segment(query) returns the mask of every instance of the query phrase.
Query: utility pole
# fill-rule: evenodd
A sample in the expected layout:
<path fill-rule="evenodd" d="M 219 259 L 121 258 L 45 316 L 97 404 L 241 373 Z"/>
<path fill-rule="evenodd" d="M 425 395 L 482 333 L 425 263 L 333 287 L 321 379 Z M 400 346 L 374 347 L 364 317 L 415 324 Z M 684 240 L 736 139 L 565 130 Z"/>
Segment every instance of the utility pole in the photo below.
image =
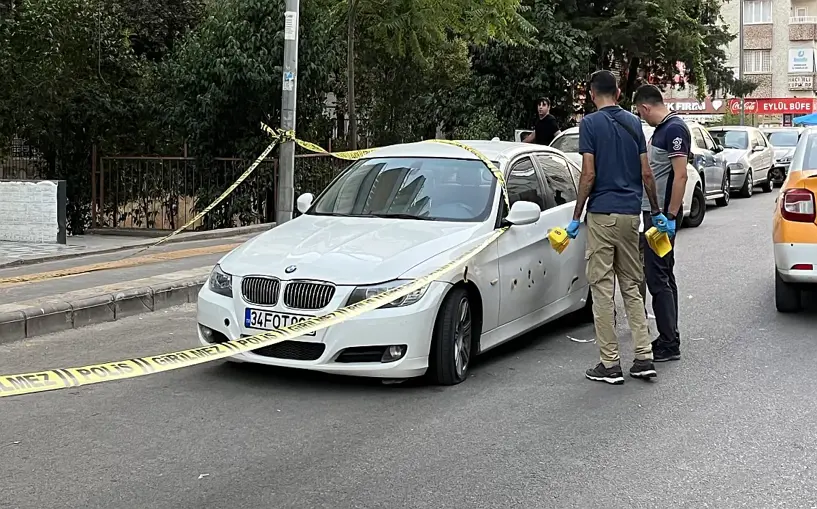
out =
<path fill-rule="evenodd" d="M 299 19 L 299 0 L 286 0 L 285 5 L 284 49 L 282 87 L 281 128 L 286 131 L 296 131 L 297 78 Z M 277 186 L 276 223 L 281 224 L 292 219 L 294 200 L 294 163 L 295 141 L 288 141 L 280 145 L 278 179 Z"/>
<path fill-rule="evenodd" d="M 739 66 L 738 71 L 739 77 L 739 81 L 743 87 L 744 67 L 744 0 L 739 0 L 739 20 L 740 18 L 739 27 Z M 741 90 L 740 105 L 740 124 L 741 126 L 745 125 L 745 102 L 744 104 L 745 89 Z"/>

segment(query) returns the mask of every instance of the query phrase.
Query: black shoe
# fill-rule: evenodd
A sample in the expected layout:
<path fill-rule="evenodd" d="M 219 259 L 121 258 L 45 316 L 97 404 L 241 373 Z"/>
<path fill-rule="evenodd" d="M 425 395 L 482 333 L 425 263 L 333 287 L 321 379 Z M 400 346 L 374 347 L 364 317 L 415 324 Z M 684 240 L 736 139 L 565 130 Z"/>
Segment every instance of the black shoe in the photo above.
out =
<path fill-rule="evenodd" d="M 649 360 L 635 360 L 630 370 L 630 376 L 636 378 L 655 378 L 657 375 L 653 362 Z"/>
<path fill-rule="evenodd" d="M 624 379 L 620 365 L 618 365 L 608 368 L 601 363 L 596 366 L 586 371 L 586 377 L 591 380 L 605 382 L 611 384 L 624 384 Z"/>
<path fill-rule="evenodd" d="M 659 362 L 676 361 L 681 359 L 681 354 L 679 349 L 671 349 L 660 346 L 653 345 L 653 358 L 654 362 Z"/>

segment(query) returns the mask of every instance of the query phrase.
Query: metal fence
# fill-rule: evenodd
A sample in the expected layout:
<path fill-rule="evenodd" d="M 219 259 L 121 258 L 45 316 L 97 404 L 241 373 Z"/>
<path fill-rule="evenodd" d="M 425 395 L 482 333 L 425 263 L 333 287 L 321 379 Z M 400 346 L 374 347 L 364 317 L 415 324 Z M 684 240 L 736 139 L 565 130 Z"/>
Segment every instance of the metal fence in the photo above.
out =
<path fill-rule="evenodd" d="M 185 224 L 226 190 L 253 162 L 237 158 L 216 158 L 204 164 L 186 156 L 125 156 L 97 157 L 95 153 L 92 159 L 91 220 L 92 229 L 109 228 L 173 230 Z M 270 158 L 260 164 L 256 170 L 217 207 L 189 228 L 195 230 L 240 226 L 274 221 L 278 167 L 277 160 Z M 295 196 L 308 191 L 318 195 L 349 163 L 321 154 L 296 155 L 295 174 Z"/>
<path fill-rule="evenodd" d="M 14 138 L 7 147 L 0 147 L 0 179 L 41 179 L 44 172 L 45 162 L 41 155 L 34 149 L 20 139 Z"/>

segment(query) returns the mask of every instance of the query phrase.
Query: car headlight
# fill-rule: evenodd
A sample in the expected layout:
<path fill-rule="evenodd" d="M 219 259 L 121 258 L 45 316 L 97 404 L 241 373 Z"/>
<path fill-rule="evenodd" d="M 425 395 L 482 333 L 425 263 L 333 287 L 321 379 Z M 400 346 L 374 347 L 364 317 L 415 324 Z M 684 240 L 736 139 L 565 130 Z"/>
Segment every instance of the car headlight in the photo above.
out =
<path fill-rule="evenodd" d="M 215 293 L 229 297 L 233 297 L 232 288 L 232 276 L 222 270 L 220 266 L 216 265 L 211 272 L 208 282 L 209 289 Z"/>
<path fill-rule="evenodd" d="M 785 156 L 780 159 L 781 164 L 782 163 L 790 163 L 792 158 L 790 157 L 792 156 Z"/>
<path fill-rule="evenodd" d="M 746 171 L 746 167 L 743 163 L 739 162 L 735 162 L 737 163 L 733 163 L 729 166 L 731 170 L 742 171 Z"/>
<path fill-rule="evenodd" d="M 348 306 L 354 304 L 382 293 L 388 290 L 401 286 L 410 282 L 409 280 L 397 280 L 377 285 L 356 287 L 351 294 L 346 304 Z M 379 308 L 394 308 L 408 306 L 417 302 L 422 298 L 429 288 L 430 284 L 405 296 L 383 305 Z"/>

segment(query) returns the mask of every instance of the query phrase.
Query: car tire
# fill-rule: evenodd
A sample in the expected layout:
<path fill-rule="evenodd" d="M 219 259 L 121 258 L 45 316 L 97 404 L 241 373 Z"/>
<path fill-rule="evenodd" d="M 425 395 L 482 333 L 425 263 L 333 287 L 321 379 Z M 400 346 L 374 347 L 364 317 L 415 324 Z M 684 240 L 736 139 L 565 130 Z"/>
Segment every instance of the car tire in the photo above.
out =
<path fill-rule="evenodd" d="M 765 193 L 769 193 L 773 191 L 774 187 L 773 182 L 773 170 L 770 169 L 767 174 L 767 178 L 765 182 L 760 186 L 762 191 Z"/>
<path fill-rule="evenodd" d="M 778 270 L 775 270 L 775 302 L 777 310 L 782 313 L 793 313 L 801 310 L 801 289 L 797 285 L 787 282 L 782 279 Z"/>
<path fill-rule="evenodd" d="M 440 308 L 435 325 L 430 354 L 428 375 L 432 383 L 439 385 L 455 385 L 464 381 L 468 376 L 473 355 L 473 346 L 477 343 L 473 337 L 477 332 L 474 327 L 475 321 L 468 292 L 463 288 L 454 288 L 445 298 Z"/>
<path fill-rule="evenodd" d="M 731 179 L 728 171 L 725 176 L 724 181 L 722 188 L 723 196 L 716 199 L 716 205 L 719 207 L 725 207 L 729 205 L 731 197 Z"/>
<path fill-rule="evenodd" d="M 753 195 L 754 189 L 753 175 L 753 171 L 750 167 L 747 172 L 746 179 L 743 186 L 740 191 L 740 195 L 744 198 L 749 198 Z"/>
<path fill-rule="evenodd" d="M 700 226 L 704 219 L 706 211 L 706 200 L 703 192 L 700 187 L 696 186 L 693 193 L 692 202 L 690 209 L 690 215 L 684 218 L 682 222 L 685 226 L 693 228 Z"/>

